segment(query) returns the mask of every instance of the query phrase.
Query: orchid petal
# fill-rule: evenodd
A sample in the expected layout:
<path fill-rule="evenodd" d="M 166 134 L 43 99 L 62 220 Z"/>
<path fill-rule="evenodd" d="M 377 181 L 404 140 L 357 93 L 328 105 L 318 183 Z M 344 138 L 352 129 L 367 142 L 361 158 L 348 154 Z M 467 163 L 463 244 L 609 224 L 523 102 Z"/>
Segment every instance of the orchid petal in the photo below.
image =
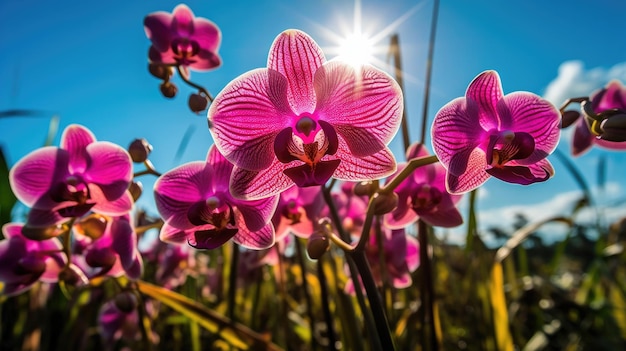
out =
<path fill-rule="evenodd" d="M 186 243 L 188 234 L 183 230 L 174 227 L 167 222 L 165 222 L 160 231 L 159 237 L 161 241 L 169 243 Z"/>
<path fill-rule="evenodd" d="M 269 222 L 278 204 L 279 196 L 275 194 L 275 196 L 257 200 L 243 201 L 233 200 L 232 203 L 241 214 L 247 228 L 252 231 L 260 230 L 263 227 Z"/>
<path fill-rule="evenodd" d="M 64 131 L 61 137 L 60 148 L 68 151 L 70 159 L 69 165 L 71 173 L 82 173 L 88 165 L 86 149 L 88 145 L 94 143 L 96 139 L 92 132 L 81 125 L 74 124 L 67 127 Z"/>
<path fill-rule="evenodd" d="M 508 120 L 512 121 L 510 127 L 504 126 L 502 128 L 509 128 L 517 133 L 524 132 L 530 134 L 534 140 L 535 146 L 535 151 L 529 156 L 517 162 L 524 164 L 532 164 L 544 158 L 551 153 L 556 148 L 560 135 L 560 113 L 551 103 L 534 94 L 526 92 L 515 92 L 507 95 L 501 100 L 497 107 L 499 114 L 503 120 Z"/>
<path fill-rule="evenodd" d="M 306 112 L 311 113 L 315 108 L 315 104 L 316 100 L 313 82 L 315 73 L 320 68 L 325 61 L 325 57 L 321 49 L 313 39 L 307 34 L 298 30 L 287 30 L 280 34 L 273 43 L 269 54 L 267 67 L 280 73 L 287 79 L 287 99 L 292 110 L 298 115 Z"/>
<path fill-rule="evenodd" d="M 249 72 L 239 77 L 226 86 L 217 96 L 209 108 L 208 115 L 210 130 L 217 147 L 226 158 L 238 166 L 253 171 L 257 171 L 267 168 L 275 158 L 273 147 L 274 138 L 279 131 L 285 128 L 292 113 L 286 98 L 287 80 L 280 74 L 274 70 L 258 69 Z"/>
<path fill-rule="evenodd" d="M 230 190 L 233 197 L 238 199 L 249 200 L 255 200 L 275 195 L 290 187 L 294 184 L 293 180 L 283 173 L 286 166 L 275 159 L 272 164 L 264 171 L 249 171 L 235 166 L 230 183 Z"/>
<path fill-rule="evenodd" d="M 353 181 L 358 181 L 380 179 L 389 175 L 396 171 L 396 163 L 395 158 L 390 149 L 386 147 L 383 149 L 367 157 L 356 157 L 350 154 L 345 143 L 340 140 L 337 156 L 341 161 L 334 174 L 333 177 L 340 180 Z"/>
<path fill-rule="evenodd" d="M 123 217 L 112 220 L 110 231 L 112 238 L 111 248 L 118 254 L 122 265 L 125 270 L 133 264 L 136 254 L 136 250 L 137 240 L 135 232 L 128 220 Z"/>
<path fill-rule="evenodd" d="M 456 207 L 453 206 L 446 209 L 439 209 L 435 211 L 429 212 L 425 211 L 422 213 L 420 213 L 420 218 L 431 226 L 435 226 L 447 228 L 455 227 L 463 224 L 463 220 L 462 216 Z"/>
<path fill-rule="evenodd" d="M 543 159 L 532 165 L 517 165 L 513 162 L 508 166 L 493 168 L 487 170 L 487 173 L 502 180 L 523 185 L 528 185 L 533 183 L 545 181 L 554 175 L 554 170 L 551 164 L 547 159 Z"/>
<path fill-rule="evenodd" d="M 132 162 L 128 152 L 119 146 L 108 142 L 96 142 L 86 146 L 86 151 L 89 156 L 89 166 L 84 172 L 83 176 L 86 182 L 98 184 L 102 189 L 107 200 L 113 200 L 121 196 L 127 190 L 132 178 Z"/>
<path fill-rule="evenodd" d="M 413 272 L 419 267 L 420 263 L 419 242 L 415 237 L 409 236 L 407 234 L 406 254 L 405 258 L 406 262 L 409 272 Z"/>
<path fill-rule="evenodd" d="M 446 188 L 449 193 L 454 194 L 461 194 L 475 189 L 488 180 L 489 174 L 485 172 L 486 164 L 486 156 L 483 150 L 478 148 L 456 154 L 452 158 L 448 170 L 446 181 Z"/>
<path fill-rule="evenodd" d="M 53 208 L 57 203 L 46 194 L 56 183 L 65 178 L 68 174 L 69 155 L 67 151 L 54 147 L 50 146 L 38 149 L 32 152 L 17 162 L 11 169 L 9 173 L 9 178 L 12 189 L 17 198 L 27 206 L 39 208 Z"/>
<path fill-rule="evenodd" d="M 64 222 L 68 220 L 68 218 L 61 216 L 57 211 L 47 210 L 41 210 L 36 208 L 32 208 L 28 213 L 28 217 L 27 222 L 29 226 L 41 228 L 46 227 L 53 226 Z M 60 235 L 62 231 L 58 231 L 58 235 Z"/>
<path fill-rule="evenodd" d="M 210 70 L 219 67 L 222 63 L 220 56 L 215 53 L 211 51 L 201 49 L 195 57 L 200 58 L 195 62 L 191 63 L 187 66 L 201 72 Z"/>
<path fill-rule="evenodd" d="M 205 195 L 209 193 L 211 185 L 212 168 L 201 161 L 197 161 L 182 165 L 162 175 L 156 182 L 154 186 L 154 191 L 157 208 L 162 217 L 169 223 L 178 228 L 188 229 L 193 227 L 187 217 L 187 211 L 194 203 L 206 200 Z"/>
<path fill-rule="evenodd" d="M 498 116 L 496 108 L 498 101 L 502 98 L 503 94 L 500 78 L 497 72 L 492 70 L 490 70 L 482 73 L 475 77 L 468 87 L 466 93 L 466 99 L 475 101 L 478 105 L 479 116 L 481 121 L 492 121 L 497 122 L 497 116 Z"/>
<path fill-rule="evenodd" d="M 220 230 L 214 229 L 200 230 L 195 230 L 187 239 L 189 245 L 197 249 L 206 249 L 210 250 L 215 249 L 223 245 L 235 235 L 239 230 L 238 228 L 225 228 Z"/>
<path fill-rule="evenodd" d="M 474 101 L 462 98 L 457 98 L 447 104 L 438 111 L 434 120 L 431 132 L 431 138 L 434 150 L 440 161 L 446 168 L 450 170 L 450 165 L 454 156 L 460 153 L 470 153 L 480 142 L 481 137 L 484 131 L 476 121 L 479 115 L 478 106 Z M 452 171 L 456 176 L 461 173 L 458 171 Z"/>
<path fill-rule="evenodd" d="M 211 146 L 209 150 L 207 156 L 207 164 L 211 166 L 212 170 L 212 176 L 213 190 L 215 193 L 219 192 L 223 192 L 228 193 L 229 182 L 232 174 L 233 166 L 219 151 L 215 146 Z"/>
<path fill-rule="evenodd" d="M 594 139 L 595 139 L 585 121 L 582 117 L 576 124 L 572 141 L 572 154 L 575 156 L 579 156 L 586 152 L 592 146 Z"/>
<path fill-rule="evenodd" d="M 403 110 L 402 92 L 398 84 L 387 74 L 369 65 L 363 66 L 358 69 L 340 61 L 330 61 L 317 70 L 314 81 L 317 98 L 317 114 L 324 120 L 331 124 L 347 143 L 351 153 L 357 156 L 367 156 L 379 151 L 389 143 L 399 128 Z"/>
<path fill-rule="evenodd" d="M 274 245 L 275 241 L 275 233 L 273 225 L 270 222 L 258 230 L 252 231 L 245 226 L 245 221 L 241 212 L 234 210 L 235 220 L 239 229 L 233 238 L 234 242 L 246 248 L 257 250 L 266 249 Z"/>
<path fill-rule="evenodd" d="M 194 20 L 195 16 L 191 10 L 186 4 L 180 4 L 174 8 L 172 15 L 172 20 L 171 24 L 172 28 L 179 36 L 184 37 L 190 37 L 194 31 Z"/>
<path fill-rule="evenodd" d="M 92 208 L 93 212 L 111 216 L 118 216 L 126 214 L 131 211 L 134 203 L 132 196 L 129 191 L 125 191 L 121 196 L 111 201 L 107 200 L 105 193 L 99 186 L 90 183 L 89 188 L 91 197 L 95 204 Z"/>
<path fill-rule="evenodd" d="M 606 86 L 591 97 L 593 110 L 597 113 L 612 109 L 626 109 L 626 88 L 619 80 L 611 80 Z"/>
<path fill-rule="evenodd" d="M 195 18 L 194 23 L 194 31 L 192 39 L 196 41 L 203 50 L 202 51 L 213 53 L 217 52 L 221 42 L 221 33 L 219 29 L 214 22 L 204 18 Z"/>
<path fill-rule="evenodd" d="M 159 52 L 163 52 L 169 50 L 171 40 L 170 27 L 172 20 L 172 14 L 162 11 L 148 14 L 144 19 L 144 29 L 147 37 L 150 39 L 155 50 Z"/>

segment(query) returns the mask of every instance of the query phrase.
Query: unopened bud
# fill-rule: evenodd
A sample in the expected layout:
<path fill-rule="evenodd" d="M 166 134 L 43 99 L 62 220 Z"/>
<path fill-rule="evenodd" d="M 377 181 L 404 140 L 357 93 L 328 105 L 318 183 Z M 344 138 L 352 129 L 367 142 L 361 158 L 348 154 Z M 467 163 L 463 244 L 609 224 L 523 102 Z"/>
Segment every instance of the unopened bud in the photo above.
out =
<path fill-rule="evenodd" d="M 129 145 L 128 150 L 129 153 L 133 162 L 140 163 L 146 160 L 153 149 L 152 145 L 144 138 L 138 139 L 140 138 L 136 139 Z"/>
<path fill-rule="evenodd" d="M 207 108 L 208 104 L 208 100 L 207 99 L 204 95 L 198 94 L 192 94 L 189 96 L 188 105 L 189 107 L 192 112 L 197 113 L 203 112 Z"/>
<path fill-rule="evenodd" d="M 18 260 L 18 264 L 15 270 L 17 274 L 30 274 L 39 276 L 45 272 L 46 266 L 45 258 L 32 255 L 28 255 L 23 257 Z"/>
<path fill-rule="evenodd" d="M 59 274 L 58 280 L 69 286 L 75 286 L 82 285 L 88 283 L 88 280 L 84 273 L 76 266 L 73 264 L 64 267 Z"/>
<path fill-rule="evenodd" d="M 143 186 L 141 182 L 139 181 L 132 181 L 128 189 L 135 203 L 142 194 L 143 190 Z"/>
<path fill-rule="evenodd" d="M 171 98 L 175 97 L 178 91 L 176 85 L 168 81 L 164 82 L 160 85 L 161 94 L 162 93 L 164 97 Z"/>
<path fill-rule="evenodd" d="M 116 307 L 121 311 L 125 313 L 129 313 L 136 309 L 138 303 L 137 298 L 133 293 L 126 291 L 120 293 L 115 297 L 114 302 Z"/>
<path fill-rule="evenodd" d="M 573 110 L 567 110 L 569 111 L 564 111 L 562 115 L 562 119 L 561 128 L 566 128 L 573 124 L 573 123 L 577 121 L 580 116 L 580 112 Z"/>
<path fill-rule="evenodd" d="M 85 260 L 88 265 L 92 267 L 112 267 L 115 263 L 117 258 L 115 254 L 112 249 L 108 248 L 96 248 L 89 250 L 85 256 Z"/>
<path fill-rule="evenodd" d="M 150 74 L 157 78 L 161 79 L 165 81 L 169 79 L 173 73 L 173 71 L 171 67 L 164 65 L 152 63 L 151 62 L 148 66 L 148 71 L 149 69 Z"/>
<path fill-rule="evenodd" d="M 23 236 L 31 240 L 35 240 L 40 241 L 49 239 L 60 235 L 64 232 L 64 228 L 60 225 L 42 226 L 35 226 L 27 224 L 23 226 L 21 232 Z"/>
<path fill-rule="evenodd" d="M 75 224 L 74 229 L 79 233 L 94 240 L 98 239 L 104 234 L 107 224 L 107 219 L 105 216 L 98 214 L 94 213 L 85 217 Z"/>
<path fill-rule="evenodd" d="M 330 241 L 323 231 L 315 231 L 308 239 L 306 249 L 308 254 L 310 258 L 315 260 L 319 259 L 322 255 L 328 251 L 330 246 Z"/>
<path fill-rule="evenodd" d="M 619 113 L 621 114 L 616 114 L 602 121 L 600 128 L 602 132 L 599 137 L 604 140 L 616 142 L 626 142 L 626 113 Z"/>
<path fill-rule="evenodd" d="M 372 181 L 364 181 L 360 182 L 355 185 L 353 190 L 355 195 L 360 196 L 371 196 L 374 192 L 376 190 Z"/>
<path fill-rule="evenodd" d="M 373 198 L 373 202 L 372 206 L 375 208 L 373 210 L 375 215 L 382 215 L 388 213 L 392 211 L 397 207 L 398 203 L 398 195 L 394 192 L 389 193 L 385 194 L 380 193 L 376 193 Z"/>

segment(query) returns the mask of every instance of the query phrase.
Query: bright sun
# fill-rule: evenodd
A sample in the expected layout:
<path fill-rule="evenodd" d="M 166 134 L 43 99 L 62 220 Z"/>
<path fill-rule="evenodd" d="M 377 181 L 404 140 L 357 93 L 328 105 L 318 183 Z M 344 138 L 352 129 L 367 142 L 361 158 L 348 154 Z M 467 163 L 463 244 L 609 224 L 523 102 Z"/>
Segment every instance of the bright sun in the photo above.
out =
<path fill-rule="evenodd" d="M 346 61 L 352 65 L 359 66 L 373 61 L 375 52 L 375 43 L 368 37 L 360 33 L 353 33 L 342 39 L 338 46 L 338 57 L 341 59 Z"/>

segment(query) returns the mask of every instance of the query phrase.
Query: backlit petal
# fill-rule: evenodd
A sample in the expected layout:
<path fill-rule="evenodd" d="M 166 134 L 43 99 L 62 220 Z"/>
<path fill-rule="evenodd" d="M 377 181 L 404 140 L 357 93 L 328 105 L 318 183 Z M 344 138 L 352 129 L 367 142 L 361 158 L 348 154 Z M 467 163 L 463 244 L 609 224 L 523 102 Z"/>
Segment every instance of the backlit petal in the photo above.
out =
<path fill-rule="evenodd" d="M 217 148 L 213 144 L 210 148 L 207 155 L 207 164 L 211 166 L 212 172 L 212 181 L 213 185 L 212 190 L 215 192 L 222 192 L 229 193 L 229 183 L 231 175 L 233 169 L 233 165 L 221 154 Z"/>
<path fill-rule="evenodd" d="M 126 269 L 132 265 L 136 257 L 136 249 L 137 241 L 136 234 L 127 218 L 122 217 L 113 219 L 110 227 L 110 231 L 112 238 L 112 248 L 119 256 L 122 266 Z"/>
<path fill-rule="evenodd" d="M 268 167 L 275 158 L 273 147 L 273 142 L 276 134 L 287 126 L 292 115 L 286 98 L 287 80 L 276 71 L 264 69 L 258 69 L 249 72 L 239 77 L 226 86 L 217 96 L 209 108 L 208 115 L 210 130 L 217 147 L 225 157 L 236 165 L 249 170 L 257 171 Z"/>
<path fill-rule="evenodd" d="M 194 14 L 188 6 L 184 4 L 180 4 L 174 8 L 172 15 L 172 21 L 171 25 L 176 34 L 183 37 L 190 37 L 194 30 Z"/>
<path fill-rule="evenodd" d="M 96 185 L 90 183 L 89 187 L 92 200 L 97 203 L 92 208 L 93 211 L 101 214 L 113 216 L 119 216 L 127 213 L 131 211 L 134 203 L 131 193 L 126 191 L 119 197 L 114 200 L 108 200 L 105 195 L 102 189 Z"/>
<path fill-rule="evenodd" d="M 527 185 L 538 182 L 542 182 L 547 180 L 554 175 L 554 170 L 548 159 L 543 159 L 536 163 L 528 166 L 522 165 L 518 165 L 514 162 L 510 162 L 506 167 L 488 169 L 487 172 L 493 176 L 505 181 L 523 185 Z"/>
<path fill-rule="evenodd" d="M 248 200 L 254 200 L 276 195 L 294 184 L 293 180 L 283 173 L 285 166 L 276 159 L 265 171 L 249 171 L 242 168 L 235 167 L 232 176 L 230 184 L 230 190 L 233 197 Z"/>
<path fill-rule="evenodd" d="M 279 72 L 286 78 L 288 83 L 287 98 L 292 110 L 298 115 L 305 112 L 311 113 L 315 108 L 315 91 L 313 83 L 314 76 L 319 67 L 325 62 L 325 57 L 321 49 L 313 39 L 307 34 L 298 30 L 288 30 L 281 33 L 275 40 L 272 45 L 268 58 L 268 68 Z"/>
<path fill-rule="evenodd" d="M 121 196 L 127 190 L 132 178 L 132 162 L 130 156 L 124 149 L 117 145 L 107 142 L 96 142 L 87 146 L 86 150 L 89 157 L 89 165 L 83 175 L 85 181 L 89 183 L 97 183 L 102 189 L 106 198 L 110 200 L 114 200 Z"/>
<path fill-rule="evenodd" d="M 349 153 L 345 144 L 340 141 L 337 156 L 341 161 L 334 174 L 333 177 L 340 180 L 353 181 L 358 181 L 380 179 L 390 175 L 396 170 L 396 163 L 395 158 L 390 149 L 386 147 L 378 152 L 369 156 L 360 158 L 354 156 Z"/>
<path fill-rule="evenodd" d="M 316 114 L 322 119 L 330 123 L 344 139 L 354 155 L 359 156 L 367 156 L 379 151 L 388 144 L 398 130 L 402 116 L 403 106 L 402 92 L 395 80 L 385 73 L 369 65 L 362 66 L 358 69 L 340 61 L 331 61 L 318 69 L 315 75 L 315 88 L 317 96 L 317 107 Z"/>
<path fill-rule="evenodd" d="M 67 151 L 54 147 L 50 146 L 38 149 L 32 152 L 17 162 L 10 171 L 9 177 L 11 188 L 18 199 L 27 206 L 41 208 L 51 208 L 57 204 L 48 196 L 44 196 L 56 183 L 64 179 L 68 174 L 69 155 Z"/>
<path fill-rule="evenodd" d="M 194 32 L 191 38 L 198 43 L 201 48 L 209 52 L 216 52 L 220 46 L 221 40 L 221 33 L 218 27 L 211 21 L 207 19 L 203 18 L 196 18 L 194 22 Z"/>
<path fill-rule="evenodd" d="M 489 174 L 485 172 L 486 164 L 486 157 L 484 151 L 478 148 L 471 150 L 466 150 L 453 156 L 451 160 L 448 170 L 446 181 L 446 189 L 452 194 L 461 194 L 475 189 L 488 180 Z"/>
<path fill-rule="evenodd" d="M 278 204 L 279 196 L 275 195 L 264 199 L 245 201 L 232 199 L 233 204 L 242 215 L 242 217 L 245 222 L 247 228 L 252 231 L 259 230 L 269 222 Z"/>
<path fill-rule="evenodd" d="M 490 70 L 481 73 L 471 82 L 466 91 L 466 98 L 475 101 L 479 107 L 480 120 L 486 120 L 497 121 L 497 113 L 496 109 L 497 103 L 502 97 L 503 93 L 499 75 L 496 71 Z"/>
<path fill-rule="evenodd" d="M 252 231 L 245 226 L 245 222 L 242 214 L 236 210 L 234 212 L 235 216 L 235 220 L 239 229 L 233 238 L 234 242 L 248 249 L 259 250 L 266 249 L 274 245 L 275 239 L 275 234 L 273 225 L 270 222 L 258 230 Z"/>
<path fill-rule="evenodd" d="M 148 14 L 144 19 L 144 29 L 147 37 L 151 40 L 152 44 L 156 50 L 161 52 L 169 50 L 171 39 L 170 26 L 172 19 L 172 14 L 162 11 Z"/>
<path fill-rule="evenodd" d="M 172 226 L 166 222 L 162 227 L 160 231 L 159 237 L 161 241 L 169 243 L 187 243 L 187 236 L 188 236 L 186 232 L 182 230 Z"/>
<path fill-rule="evenodd" d="M 88 145 L 96 141 L 95 137 L 91 131 L 80 125 L 74 124 L 67 127 L 64 131 L 61 137 L 60 146 L 63 149 L 68 151 L 70 156 L 70 171 L 73 173 L 77 172 L 81 174 L 88 165 L 86 149 Z"/>
<path fill-rule="evenodd" d="M 574 156 L 578 156 L 586 152 L 590 148 L 593 143 L 595 138 L 592 134 L 583 117 L 576 123 L 575 127 L 574 134 L 572 138 L 572 153 Z"/>

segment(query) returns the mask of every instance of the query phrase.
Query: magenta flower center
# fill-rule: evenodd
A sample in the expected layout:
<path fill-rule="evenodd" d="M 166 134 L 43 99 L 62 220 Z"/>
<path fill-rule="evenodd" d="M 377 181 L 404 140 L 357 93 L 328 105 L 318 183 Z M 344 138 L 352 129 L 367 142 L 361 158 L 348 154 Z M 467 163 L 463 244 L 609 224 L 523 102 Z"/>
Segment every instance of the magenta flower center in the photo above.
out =
<path fill-rule="evenodd" d="M 171 46 L 172 50 L 177 57 L 176 58 L 179 64 L 187 65 L 196 61 L 190 59 L 197 55 L 200 50 L 200 46 L 195 40 L 191 40 L 187 38 L 177 38 L 172 41 Z"/>
<path fill-rule="evenodd" d="M 301 214 L 299 210 L 299 207 L 295 200 L 289 200 L 286 205 L 285 205 L 281 214 L 284 217 L 291 221 L 291 225 L 295 224 L 300 223 Z"/>
<path fill-rule="evenodd" d="M 198 202 L 190 207 L 188 211 L 187 216 L 190 222 L 197 226 L 207 225 L 208 224 L 214 226 L 216 230 L 220 230 L 225 229 L 229 224 L 234 227 L 235 221 L 231 206 L 222 201 L 216 196 L 211 196 L 206 201 Z"/>
<path fill-rule="evenodd" d="M 493 167 L 499 168 L 502 167 L 511 160 L 524 159 L 530 156 L 535 151 L 535 143 L 534 139 L 530 134 L 523 132 L 513 132 L 509 130 L 500 132 L 496 130 L 492 130 L 490 133 L 489 140 L 486 152 L 487 163 Z"/>
<path fill-rule="evenodd" d="M 77 204 L 65 207 L 58 210 L 59 214 L 64 217 L 78 217 L 83 215 L 89 211 L 96 203 L 89 203 L 90 197 L 89 189 L 87 185 L 80 176 L 75 175 L 71 175 L 66 178 L 64 182 L 58 183 L 56 187 L 52 189 L 51 196 L 53 200 L 60 203 L 65 202 L 73 202 Z"/>
<path fill-rule="evenodd" d="M 441 201 L 443 196 L 440 190 L 436 187 L 432 187 L 428 184 L 421 184 L 418 188 L 412 199 L 412 208 L 417 211 L 429 211 L 435 208 Z"/>
<path fill-rule="evenodd" d="M 279 132 L 274 143 L 274 150 L 279 162 L 288 163 L 292 161 L 302 161 L 302 165 L 285 169 L 284 173 L 288 176 L 300 187 L 322 185 L 330 178 L 339 164 L 339 160 L 321 160 L 326 155 L 334 155 L 338 147 L 338 138 L 336 132 L 332 126 L 326 122 L 321 120 L 315 121 L 311 115 L 305 113 L 299 117 L 295 125 L 295 130 L 291 127 L 286 128 Z"/>

